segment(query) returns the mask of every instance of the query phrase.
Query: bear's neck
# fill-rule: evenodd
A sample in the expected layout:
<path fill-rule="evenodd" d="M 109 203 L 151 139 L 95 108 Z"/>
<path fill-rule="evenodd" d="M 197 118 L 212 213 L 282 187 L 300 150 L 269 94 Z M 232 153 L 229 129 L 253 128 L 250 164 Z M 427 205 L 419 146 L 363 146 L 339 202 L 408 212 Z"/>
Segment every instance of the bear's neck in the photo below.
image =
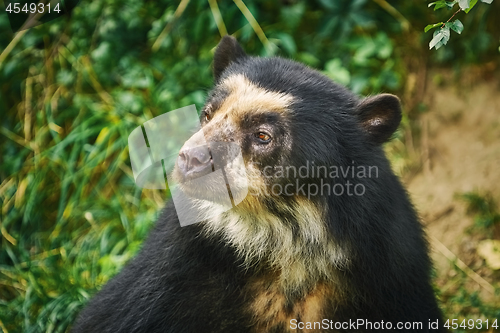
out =
<path fill-rule="evenodd" d="M 310 200 L 302 199 L 296 199 L 292 202 L 288 202 L 280 207 L 273 207 L 273 213 L 263 204 L 254 204 L 251 208 L 241 205 L 204 224 L 204 230 L 206 234 L 221 237 L 228 245 L 234 249 L 236 254 L 242 261 L 245 269 L 255 271 L 274 276 L 274 281 L 285 291 L 304 292 L 313 287 L 320 281 L 335 281 L 335 274 L 340 269 L 345 268 L 347 259 L 341 248 L 335 244 L 328 232 L 324 218 L 325 214 L 319 207 Z"/>

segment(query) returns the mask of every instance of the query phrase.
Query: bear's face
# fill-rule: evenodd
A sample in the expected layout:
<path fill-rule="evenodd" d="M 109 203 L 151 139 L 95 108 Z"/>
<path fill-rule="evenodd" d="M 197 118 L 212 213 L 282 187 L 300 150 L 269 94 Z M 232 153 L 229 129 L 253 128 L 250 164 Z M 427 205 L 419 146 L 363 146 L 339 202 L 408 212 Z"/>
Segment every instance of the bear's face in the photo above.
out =
<path fill-rule="evenodd" d="M 246 178 L 251 201 L 266 200 L 271 196 L 273 201 L 304 195 L 297 188 L 317 180 L 297 175 L 298 168 L 310 165 L 326 167 L 345 164 L 359 158 L 355 156 L 350 156 L 351 152 L 374 149 L 379 144 L 387 140 L 397 127 L 400 117 L 399 100 L 393 95 L 381 95 L 361 101 L 349 91 L 304 65 L 280 58 L 257 58 L 247 56 L 233 38 L 225 37 L 219 45 L 214 58 L 214 71 L 216 83 L 201 113 L 202 130 L 185 143 L 179 162 L 174 174 L 179 182 L 196 178 L 213 171 L 214 163 L 210 143 L 217 142 L 229 142 L 240 148 L 245 163 L 246 175 L 236 168 L 227 168 L 228 174 L 237 185 L 244 182 L 237 181 L 242 177 Z M 196 190 L 184 188 L 190 193 L 213 191 L 216 195 L 218 190 L 207 186 Z M 308 192 L 307 198 L 312 199 Z"/>
<path fill-rule="evenodd" d="M 202 131 L 207 142 L 229 142 L 234 143 L 240 148 L 245 165 L 248 189 L 251 195 L 255 196 L 261 193 L 266 193 L 273 182 L 266 175 L 266 167 L 286 164 L 293 145 L 289 123 L 293 107 L 294 97 L 290 94 L 267 90 L 250 81 L 242 72 L 223 79 L 217 86 L 201 114 Z M 227 168 L 228 173 L 237 172 L 234 168 Z"/>
<path fill-rule="evenodd" d="M 285 162 L 285 157 L 290 155 L 292 144 L 288 123 L 294 98 L 289 94 L 276 92 L 264 89 L 248 80 L 244 74 L 235 74 L 221 81 L 213 91 L 207 103 L 202 111 L 200 120 L 202 128 L 185 143 L 181 151 L 181 157 L 174 172 L 176 177 L 180 182 L 198 178 L 214 170 L 214 159 L 221 159 L 225 165 L 226 176 L 231 178 L 233 187 L 243 182 L 252 195 L 264 192 L 270 182 L 263 176 L 264 166 L 273 165 Z M 235 146 L 241 152 L 245 166 L 232 165 L 234 157 L 230 152 Z M 195 160 L 198 156 L 198 163 L 186 166 L 184 160 Z M 196 196 L 196 190 L 185 188 L 187 192 Z M 215 185 L 212 192 L 219 193 Z M 186 156 L 183 161 L 183 154 L 196 156 Z M 228 142 L 233 146 L 223 146 Z M 209 191 L 207 187 L 202 191 Z M 201 165 L 196 169 L 197 164 Z"/>
<path fill-rule="evenodd" d="M 206 232 L 222 234 L 237 250 L 249 265 L 266 263 L 281 270 L 283 279 L 298 283 L 311 275 L 325 277 L 334 265 L 347 265 L 342 248 L 331 238 L 325 219 L 325 196 L 297 191 L 302 187 L 319 181 L 312 175 L 304 176 L 296 173 L 300 167 L 321 166 L 327 167 L 365 163 L 363 155 L 383 155 L 378 146 L 389 138 L 398 126 L 401 116 L 399 101 L 395 96 L 384 94 L 360 100 L 351 92 L 306 66 L 282 58 L 259 58 L 247 56 L 233 37 L 224 37 L 216 50 L 214 61 L 215 85 L 200 116 L 202 128 L 186 142 L 180 153 L 173 176 L 181 183 L 214 171 L 214 150 L 227 161 L 226 180 L 232 186 L 248 185 L 248 195 L 230 211 L 221 211 L 220 216 L 204 223 Z M 227 189 L 217 189 L 205 184 L 201 187 L 184 187 L 185 192 L 196 198 L 210 193 L 212 203 L 203 206 L 216 211 L 218 198 Z M 232 164 L 235 145 L 242 154 L 244 167 Z M 225 148 L 216 148 L 212 142 L 231 144 Z M 288 172 L 290 167 L 296 172 Z"/>

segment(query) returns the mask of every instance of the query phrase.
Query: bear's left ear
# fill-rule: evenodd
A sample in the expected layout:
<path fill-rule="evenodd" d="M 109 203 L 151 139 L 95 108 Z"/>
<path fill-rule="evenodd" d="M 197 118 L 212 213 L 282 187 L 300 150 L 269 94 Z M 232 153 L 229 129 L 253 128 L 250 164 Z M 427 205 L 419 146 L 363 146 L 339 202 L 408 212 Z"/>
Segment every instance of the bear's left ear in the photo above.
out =
<path fill-rule="evenodd" d="M 217 47 L 214 56 L 213 71 L 215 80 L 218 81 L 222 73 L 231 63 L 244 58 L 248 56 L 246 54 L 237 41 L 234 37 L 227 35 L 222 38 Z"/>
<path fill-rule="evenodd" d="M 398 97 L 390 94 L 381 94 L 375 96 L 366 98 L 360 102 L 356 108 L 356 115 L 361 126 L 369 136 L 374 143 L 381 144 L 387 141 L 396 130 L 402 118 L 400 101 Z"/>

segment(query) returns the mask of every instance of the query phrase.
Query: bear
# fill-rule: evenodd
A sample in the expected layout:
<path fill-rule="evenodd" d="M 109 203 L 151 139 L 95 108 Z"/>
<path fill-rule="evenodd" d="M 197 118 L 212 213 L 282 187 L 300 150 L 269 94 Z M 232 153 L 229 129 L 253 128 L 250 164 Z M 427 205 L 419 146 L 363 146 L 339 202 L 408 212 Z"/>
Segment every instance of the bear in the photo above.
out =
<path fill-rule="evenodd" d="M 224 142 L 237 145 L 243 158 L 248 189 L 246 196 L 230 209 L 198 223 L 181 227 L 174 203 L 167 203 L 156 224 L 137 256 L 96 294 L 80 314 L 72 329 L 73 333 L 92 332 L 175 332 L 367 332 L 382 330 L 405 332 L 444 331 L 442 317 L 431 283 L 432 267 L 424 231 L 407 193 L 390 166 L 381 146 L 395 134 L 401 120 L 401 102 L 395 95 L 383 94 L 361 98 L 317 71 L 294 61 L 278 57 L 256 57 L 247 55 L 234 37 L 224 36 L 216 48 L 213 63 L 214 85 L 200 114 L 201 129 L 207 142 Z M 181 182 L 215 170 L 210 149 L 199 150 L 199 134 L 194 134 L 180 150 L 172 177 Z M 218 204 L 216 198 L 203 206 L 204 211 L 217 210 Z M 196 197 L 200 188 L 186 188 L 186 193 Z"/>

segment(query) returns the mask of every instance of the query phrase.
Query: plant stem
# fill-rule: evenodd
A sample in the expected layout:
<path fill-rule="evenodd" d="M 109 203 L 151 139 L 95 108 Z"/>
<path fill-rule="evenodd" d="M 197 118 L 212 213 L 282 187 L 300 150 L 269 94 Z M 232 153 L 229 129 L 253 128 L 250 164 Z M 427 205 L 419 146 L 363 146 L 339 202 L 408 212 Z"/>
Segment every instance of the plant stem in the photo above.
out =
<path fill-rule="evenodd" d="M 451 19 L 458 13 L 463 9 L 459 8 L 448 20 L 444 23 L 443 24 L 441 27 L 441 28 L 445 27 L 445 24 L 449 22 L 450 22 Z"/>

